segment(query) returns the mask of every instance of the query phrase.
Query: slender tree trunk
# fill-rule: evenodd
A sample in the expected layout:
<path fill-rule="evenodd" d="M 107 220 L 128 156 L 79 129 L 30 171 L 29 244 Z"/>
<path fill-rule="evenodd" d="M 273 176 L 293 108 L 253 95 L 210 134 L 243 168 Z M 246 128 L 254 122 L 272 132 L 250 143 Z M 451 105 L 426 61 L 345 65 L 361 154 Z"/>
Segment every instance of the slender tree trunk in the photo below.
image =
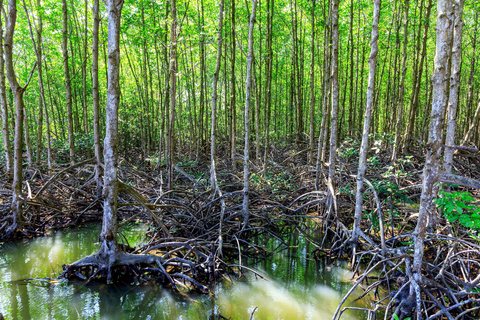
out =
<path fill-rule="evenodd" d="M 27 157 L 27 162 L 29 167 L 32 168 L 33 166 L 33 153 L 31 145 L 30 133 L 30 129 L 28 119 L 28 115 L 25 106 L 24 107 L 23 117 L 24 121 L 24 128 L 25 142 Z"/>
<path fill-rule="evenodd" d="M 405 80 L 407 68 L 407 55 L 408 33 L 408 24 L 409 20 L 408 16 L 409 8 L 409 0 L 405 0 L 405 7 L 404 26 L 403 53 L 402 70 L 402 74 L 399 89 L 399 93 L 397 106 L 397 110 L 395 130 L 395 136 L 394 145 L 392 153 L 392 161 L 396 161 L 397 157 L 397 153 L 399 152 L 399 147 L 401 135 L 401 131 L 403 120 L 404 102 L 404 98 Z"/>
<path fill-rule="evenodd" d="M 98 63 L 99 37 L 99 24 L 100 20 L 99 15 L 99 0 L 94 0 L 92 12 L 93 16 L 93 27 L 92 50 L 92 78 L 93 112 L 94 147 L 96 160 L 95 169 L 95 178 L 97 189 L 97 197 L 100 198 L 102 193 L 101 172 L 101 152 L 100 137 L 99 114 L 99 86 Z"/>
<path fill-rule="evenodd" d="M 447 173 L 451 173 L 452 169 L 454 149 L 449 147 L 454 146 L 455 133 L 457 118 L 457 109 L 459 102 L 460 77 L 461 73 L 462 47 L 463 15 L 464 0 L 456 0 L 454 4 L 454 10 L 455 14 L 454 19 L 452 52 L 451 62 L 451 66 L 447 112 L 447 121 L 444 157 L 444 169 Z"/>
<path fill-rule="evenodd" d="M 267 57 L 266 80 L 267 81 L 266 88 L 266 94 L 265 98 L 266 106 L 266 113 L 265 136 L 264 165 L 265 174 L 266 176 L 268 165 L 269 142 L 270 122 L 271 113 L 272 97 L 272 79 L 273 57 L 273 50 L 272 46 L 273 38 L 273 20 L 274 0 L 267 0 Z"/>
<path fill-rule="evenodd" d="M 2 127 L 3 143 L 5 151 L 6 167 L 7 174 L 11 172 L 13 167 L 12 151 L 11 147 L 10 138 L 9 122 L 7 101 L 5 79 L 5 63 L 4 56 L 3 33 L 3 28 L 2 24 L 3 16 L 0 15 L 0 102 L 2 110 Z M 4 7 L 3 6 L 3 0 L 0 0 L 0 8 Z"/>
<path fill-rule="evenodd" d="M 338 131 L 338 112 L 339 94 L 338 71 L 338 58 L 339 36 L 338 19 L 339 21 L 339 0 L 332 0 L 332 60 L 331 64 L 332 72 L 332 101 L 331 120 L 330 139 L 328 184 L 333 189 L 334 187 L 335 174 L 336 154 Z M 334 195 L 334 191 L 329 188 L 329 195 L 332 199 Z"/>
<path fill-rule="evenodd" d="M 448 74 L 449 60 L 451 56 L 452 31 L 454 22 L 453 5 L 453 0 L 438 0 L 437 7 L 437 29 L 436 52 L 434 73 L 432 78 L 433 90 L 433 97 L 427 147 L 427 152 L 423 176 L 423 182 L 419 214 L 418 220 L 414 235 L 414 254 L 413 273 L 415 281 L 421 284 L 423 282 L 421 274 L 424 248 L 423 248 L 428 216 L 436 210 L 434 202 L 434 185 L 438 178 L 442 141 L 444 117 L 448 96 L 448 87 L 449 79 Z M 417 319 L 421 319 L 421 310 L 417 310 Z"/>
<path fill-rule="evenodd" d="M 106 0 L 108 19 L 108 80 L 107 93 L 106 122 L 104 146 L 104 159 L 105 163 L 103 196 L 104 198 L 104 213 L 101 233 L 99 239 L 102 244 L 102 250 L 108 254 L 116 249 L 117 220 L 118 182 L 117 178 L 118 164 L 118 110 L 120 102 L 120 87 L 119 82 L 120 72 L 120 45 L 119 41 L 121 12 L 123 4 L 123 0 Z"/>
<path fill-rule="evenodd" d="M 213 190 L 217 190 L 216 165 L 215 161 L 216 155 L 216 127 L 217 119 L 216 121 L 217 101 L 217 87 L 218 79 L 220 71 L 221 64 L 222 50 L 222 46 L 223 18 L 223 14 L 224 0 L 221 0 L 219 8 L 219 24 L 218 28 L 217 49 L 217 56 L 215 72 L 213 76 L 212 94 L 212 98 L 211 102 L 212 104 L 211 117 L 211 177 L 210 175 L 211 189 Z"/>
<path fill-rule="evenodd" d="M 252 0 L 252 9 L 249 24 L 248 52 L 247 61 L 247 67 L 245 87 L 246 87 L 245 108 L 245 138 L 244 161 L 244 179 L 243 200 L 242 209 L 244 220 L 243 228 L 248 227 L 249 213 L 249 166 L 250 130 L 250 107 L 252 75 L 253 57 L 253 38 L 254 26 L 256 14 L 257 0 Z"/>
<path fill-rule="evenodd" d="M 310 77 L 310 131 L 309 136 L 310 144 L 309 159 L 308 161 L 311 166 L 313 164 L 314 144 L 314 120 L 315 98 L 315 78 L 314 71 L 315 63 L 314 65 L 315 57 L 315 0 L 312 0 L 311 7 L 311 22 L 312 26 L 311 33 L 311 54 Z"/>
<path fill-rule="evenodd" d="M 478 129 L 478 124 L 480 117 L 480 99 L 473 118 L 468 117 L 471 109 L 473 112 L 474 98 L 474 88 L 475 80 L 474 82 L 476 61 L 477 49 L 477 44 L 478 18 L 478 10 L 475 16 L 475 28 L 472 46 L 472 51 L 471 66 L 469 80 L 469 85 L 467 101 L 467 108 L 468 112 L 467 114 L 467 118 L 465 122 L 468 126 L 468 129 L 463 138 L 461 144 L 463 147 L 470 140 L 473 135 L 475 130 Z"/>
<path fill-rule="evenodd" d="M 5 51 L 5 63 L 8 81 L 13 92 L 15 104 L 15 126 L 14 149 L 14 158 L 12 192 L 12 206 L 11 224 L 6 231 L 5 235 L 8 237 L 16 231 L 22 222 L 22 207 L 23 201 L 22 192 L 23 148 L 23 138 L 24 110 L 25 108 L 23 96 L 34 72 L 33 68 L 25 87 L 21 87 L 18 83 L 14 68 L 13 55 L 13 39 L 17 14 L 17 7 L 16 0 L 11 0 L 9 3 L 9 8 L 6 23 L 6 30 L 4 47 Z M 0 7 L 3 7 L 3 1 L 0 0 Z"/>
<path fill-rule="evenodd" d="M 68 127 L 69 152 L 70 160 L 70 164 L 74 166 L 74 137 L 73 122 L 72 99 L 71 80 L 70 78 L 68 60 L 69 59 L 68 52 L 68 36 L 67 38 L 68 30 L 68 12 L 66 0 L 62 0 L 63 24 L 63 42 L 62 47 L 63 55 L 63 59 L 65 78 L 66 100 L 67 107 Z"/>
<path fill-rule="evenodd" d="M 174 156 L 174 141 L 175 143 L 174 134 L 175 117 L 176 97 L 176 84 L 177 62 L 177 23 L 176 4 L 176 0 L 171 0 L 171 11 L 172 19 L 171 32 L 170 65 L 170 110 L 169 137 L 168 180 L 168 190 L 171 190 L 173 186 Z"/>
<path fill-rule="evenodd" d="M 83 117 L 83 124 L 84 128 L 83 129 L 85 134 L 88 134 L 88 125 L 87 98 L 86 88 L 87 68 L 87 56 L 88 34 L 88 0 L 84 0 L 84 24 L 83 47 L 83 56 L 81 62 L 82 62 L 81 66 L 82 76 L 82 95 Z"/>
<path fill-rule="evenodd" d="M 410 142 L 412 138 L 413 130 L 414 132 L 415 121 L 417 114 L 419 96 L 421 85 L 421 81 L 423 69 L 423 65 L 426 55 L 429 25 L 430 21 L 431 10 L 433 6 L 432 0 L 428 1 L 424 29 L 422 45 L 418 70 L 417 80 L 413 89 L 413 96 L 406 130 L 402 149 L 406 152 L 408 152 Z"/>
<path fill-rule="evenodd" d="M 322 104 L 322 118 L 319 135 L 318 142 L 318 148 L 316 165 L 316 169 L 315 190 L 319 191 L 320 170 L 321 164 L 324 162 L 327 136 L 327 122 L 329 107 L 329 92 L 330 84 L 331 66 L 329 58 L 331 58 L 330 51 L 330 22 L 331 18 L 330 1 L 328 3 L 328 17 L 325 13 L 325 8 L 323 8 L 323 17 L 325 25 L 324 36 L 324 66 L 323 64 L 324 74 Z"/>
<path fill-rule="evenodd" d="M 353 96 L 354 90 L 354 42 L 353 33 L 354 11 L 354 2 L 355 1 L 351 0 L 350 5 L 350 78 L 350 84 L 349 105 L 348 128 L 347 136 L 353 132 L 354 126 L 353 116 L 355 113 Z"/>
<path fill-rule="evenodd" d="M 235 0 L 231 0 L 231 35 L 232 39 L 231 44 L 231 91 L 230 108 L 231 112 L 230 135 L 230 154 L 231 158 L 232 168 L 235 173 L 236 170 L 236 164 L 235 160 L 236 148 L 236 79 L 235 75 L 236 55 L 236 48 L 235 25 Z"/>
<path fill-rule="evenodd" d="M 366 170 L 366 159 L 368 151 L 368 138 L 370 127 L 370 123 L 373 110 L 373 103 L 375 87 L 375 77 L 377 61 L 379 32 L 378 27 L 381 5 L 381 0 L 375 0 L 374 5 L 373 21 L 372 25 L 371 42 L 371 52 L 368 60 L 369 64 L 369 75 L 365 114 L 365 118 L 363 126 L 362 141 L 359 156 L 359 165 L 357 178 L 356 204 L 355 208 L 354 225 L 352 235 L 353 242 L 357 242 L 359 237 L 362 233 L 360 224 L 362 216 L 363 189 L 364 177 Z"/>

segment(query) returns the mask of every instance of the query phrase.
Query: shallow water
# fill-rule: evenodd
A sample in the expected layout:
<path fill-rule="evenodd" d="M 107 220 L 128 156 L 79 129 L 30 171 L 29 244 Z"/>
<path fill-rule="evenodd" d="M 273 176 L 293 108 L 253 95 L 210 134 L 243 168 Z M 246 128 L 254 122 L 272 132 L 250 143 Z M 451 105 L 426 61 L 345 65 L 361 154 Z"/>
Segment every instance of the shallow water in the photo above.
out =
<path fill-rule="evenodd" d="M 305 239 L 296 232 L 290 232 L 287 240 L 289 247 L 270 237 L 258 237 L 254 244 L 275 253 L 266 260 L 258 261 L 244 257 L 242 263 L 258 271 L 270 281 L 259 279 L 247 272 L 241 281 L 225 282 L 215 287 L 210 295 L 200 294 L 185 296 L 157 286 L 147 286 L 85 285 L 51 281 L 42 278 L 55 278 L 62 270 L 62 264 L 69 263 L 98 250 L 99 225 L 89 225 L 83 227 L 55 233 L 50 236 L 16 243 L 5 243 L 0 245 L 0 312 L 8 319 L 208 319 L 220 315 L 229 319 L 249 319 L 255 309 L 254 319 L 330 319 L 342 296 L 350 288 L 349 273 L 334 265 L 330 265 L 324 260 L 309 260 L 305 255 L 313 249 Z M 141 245 L 145 240 L 146 226 L 132 226 L 121 230 L 132 246 Z M 342 315 L 342 319 L 362 319 L 364 313 L 350 314 L 350 318 Z M 31 278 L 38 279 L 34 281 L 22 281 Z"/>

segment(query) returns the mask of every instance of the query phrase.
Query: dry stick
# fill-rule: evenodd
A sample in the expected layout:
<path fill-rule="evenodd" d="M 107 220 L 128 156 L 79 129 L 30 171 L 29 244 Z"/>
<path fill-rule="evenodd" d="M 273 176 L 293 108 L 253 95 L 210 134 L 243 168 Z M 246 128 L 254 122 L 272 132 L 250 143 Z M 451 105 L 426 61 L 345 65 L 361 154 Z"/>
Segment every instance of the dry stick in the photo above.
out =
<path fill-rule="evenodd" d="M 254 315 L 256 311 L 258 308 L 259 307 L 255 307 L 251 314 L 250 319 L 251 320 L 253 320 L 254 319 Z"/>
<path fill-rule="evenodd" d="M 381 264 L 385 262 L 390 261 L 396 259 L 406 258 L 410 258 L 411 256 L 407 254 L 403 254 L 398 256 L 384 259 L 378 262 L 361 276 L 359 280 L 353 285 L 341 301 L 335 312 L 333 317 L 332 320 L 336 320 L 341 308 L 341 307 L 346 300 L 356 288 L 366 277 L 369 274 Z"/>
<path fill-rule="evenodd" d="M 386 251 L 385 238 L 383 220 L 380 201 L 379 200 L 378 195 L 370 181 L 368 180 L 364 177 L 363 179 L 365 183 L 369 186 L 372 191 L 374 195 L 377 206 L 377 208 L 379 220 L 380 233 L 381 241 L 382 252 L 385 256 Z"/>

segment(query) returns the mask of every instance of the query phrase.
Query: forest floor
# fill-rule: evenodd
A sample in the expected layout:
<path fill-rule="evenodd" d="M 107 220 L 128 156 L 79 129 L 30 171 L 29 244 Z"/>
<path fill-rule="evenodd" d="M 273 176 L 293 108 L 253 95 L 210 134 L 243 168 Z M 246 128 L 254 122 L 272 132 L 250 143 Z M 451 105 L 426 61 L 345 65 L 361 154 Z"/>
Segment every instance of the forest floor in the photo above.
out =
<path fill-rule="evenodd" d="M 145 247 L 133 249 L 124 242 L 123 250 L 134 253 L 152 253 L 162 257 L 163 270 L 142 266 L 153 278 L 162 275 L 164 282 L 173 286 L 182 278 L 190 282 L 195 290 L 207 292 L 209 283 L 243 267 L 231 263 L 241 250 L 245 254 L 257 254 L 260 249 L 251 244 L 250 239 L 254 234 L 267 233 L 274 237 L 281 237 L 281 231 L 284 226 L 302 228 L 313 221 L 324 232 L 325 238 L 320 242 L 307 238 L 316 248 L 310 255 L 350 260 L 356 286 L 362 282 L 374 280 L 365 290 L 365 294 L 382 286 L 388 288 L 390 294 L 388 302 L 380 301 L 368 312 L 373 313 L 380 309 L 401 319 L 411 317 L 416 304 L 415 293 L 408 289 L 413 237 L 420 199 L 424 156 L 423 148 L 418 146 L 395 162 L 391 161 L 391 142 L 383 136 L 373 141 L 369 155 L 366 177 L 374 189 L 366 188 L 364 192 L 364 217 L 361 224 L 366 238 L 358 246 L 349 242 L 354 212 L 359 143 L 349 138 L 339 146 L 335 186 L 335 205 L 330 208 L 326 206 L 326 169 L 321 167 L 319 189 L 315 189 L 316 165 L 307 161 L 308 150 L 285 142 L 272 146 L 267 169 L 254 160 L 251 164 L 250 218 L 248 227 L 242 227 L 243 158 L 238 155 L 235 169 L 227 158 L 218 158 L 217 175 L 222 197 L 210 190 L 208 157 L 191 155 L 188 149 L 179 153 L 188 155 L 176 165 L 174 188 L 166 191 L 166 167 L 158 164 L 157 156 L 139 158 L 138 153 L 131 151 L 120 159 L 118 175 L 123 187 L 119 196 L 118 220 L 120 225 L 135 221 L 148 224 L 150 241 Z M 467 314 L 476 319 L 479 300 L 477 286 L 480 281 L 480 240 L 474 224 L 469 227 L 460 224 L 462 214 L 475 221 L 475 204 L 480 197 L 478 190 L 465 197 L 464 186 L 451 186 L 454 208 L 442 207 L 451 213 L 458 213 L 457 219 L 440 217 L 435 228 L 428 231 L 426 240 L 424 276 L 428 285 L 420 287 L 424 314 L 431 319 L 445 315 L 451 319 Z M 94 177 L 94 159 L 84 159 L 73 168 L 66 165 L 57 165 L 51 174 L 44 168 L 29 168 L 24 171 L 24 186 L 25 190 L 24 221 L 16 236 L 22 237 L 42 236 L 52 231 L 102 219 L 102 203 L 98 197 Z M 477 155 L 462 150 L 454 159 L 454 172 L 462 176 L 480 180 L 480 162 Z M 5 175 L 0 178 L 0 213 L 3 217 L 9 213 L 11 177 Z M 93 272 L 86 276 L 76 271 L 66 275 L 91 280 Z M 388 250 L 381 250 L 382 237 Z M 220 145 L 218 154 L 228 154 Z M 166 238 L 164 225 L 170 234 Z M 373 269 L 377 272 L 375 277 L 371 276 Z M 131 270 L 135 275 L 139 270 Z"/>

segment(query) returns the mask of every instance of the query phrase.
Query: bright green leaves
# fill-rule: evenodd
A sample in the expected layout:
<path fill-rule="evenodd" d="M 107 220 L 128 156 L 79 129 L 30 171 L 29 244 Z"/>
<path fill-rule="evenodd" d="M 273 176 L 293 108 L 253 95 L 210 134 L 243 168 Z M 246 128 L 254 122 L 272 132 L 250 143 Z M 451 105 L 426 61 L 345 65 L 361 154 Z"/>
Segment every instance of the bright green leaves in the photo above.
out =
<path fill-rule="evenodd" d="M 480 231 L 480 208 L 471 203 L 475 200 L 474 199 L 469 192 L 452 192 L 448 193 L 443 191 L 438 192 L 442 196 L 434 201 L 436 205 L 443 210 L 444 215 L 448 220 L 450 222 L 458 221 L 462 226 Z"/>

